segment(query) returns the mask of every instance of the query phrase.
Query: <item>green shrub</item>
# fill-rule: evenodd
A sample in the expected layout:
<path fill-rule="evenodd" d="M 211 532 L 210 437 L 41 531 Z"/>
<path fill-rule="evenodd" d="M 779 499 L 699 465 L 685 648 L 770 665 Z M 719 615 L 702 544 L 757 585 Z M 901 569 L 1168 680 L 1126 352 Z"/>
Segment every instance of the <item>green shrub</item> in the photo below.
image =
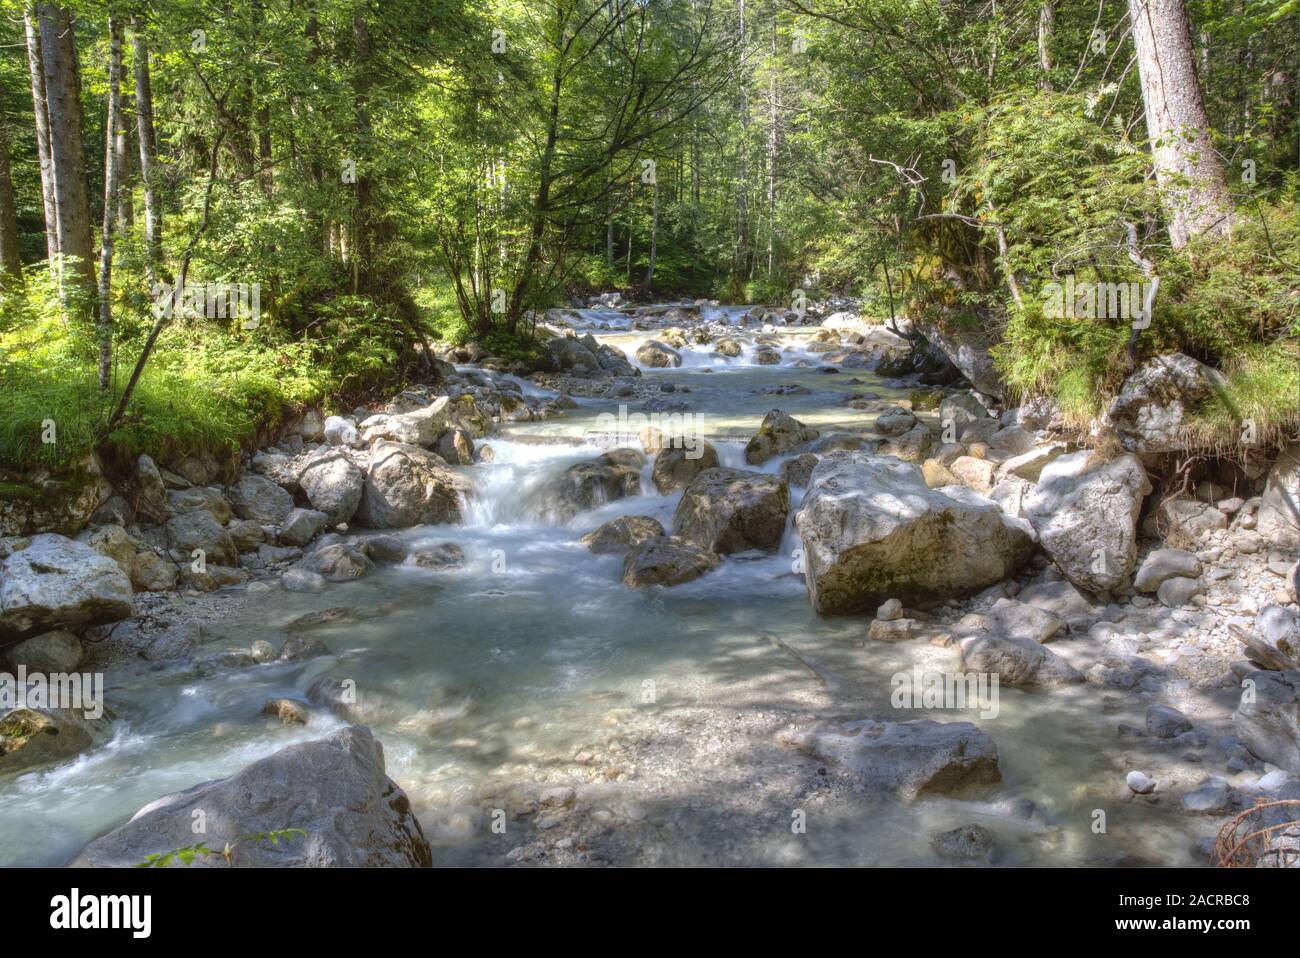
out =
<path fill-rule="evenodd" d="M 1293 339 L 1251 345 L 1227 363 L 1225 386 L 1197 412 L 1189 427 L 1189 438 L 1194 445 L 1203 447 L 1232 448 L 1242 441 L 1253 441 L 1266 446 L 1297 437 L 1297 410 L 1300 403 L 1300 341 Z M 1244 432 L 1247 421 L 1254 425 L 1253 436 Z"/>
<path fill-rule="evenodd" d="M 6 414 L 0 418 L 0 469 L 18 472 L 38 466 L 60 471 L 96 447 L 110 461 L 125 463 L 146 452 L 161 463 L 200 449 L 231 452 L 257 442 L 296 408 L 332 400 L 342 402 L 396 385 L 405 375 L 406 345 L 414 331 L 368 299 L 341 296 L 315 305 L 314 318 L 297 333 L 267 314 L 256 330 L 242 330 L 237 320 L 173 319 L 162 331 L 124 416 L 110 433 L 105 430 L 153 321 L 144 298 L 123 294 L 116 300 L 118 328 L 112 386 L 99 390 L 96 379 L 97 345 L 89 320 L 65 319 L 44 270 L 34 270 L 25 295 L 6 298 L 0 328 L 0 389 L 6 398 Z M 57 442 L 43 443 L 44 423 L 53 421 Z"/>

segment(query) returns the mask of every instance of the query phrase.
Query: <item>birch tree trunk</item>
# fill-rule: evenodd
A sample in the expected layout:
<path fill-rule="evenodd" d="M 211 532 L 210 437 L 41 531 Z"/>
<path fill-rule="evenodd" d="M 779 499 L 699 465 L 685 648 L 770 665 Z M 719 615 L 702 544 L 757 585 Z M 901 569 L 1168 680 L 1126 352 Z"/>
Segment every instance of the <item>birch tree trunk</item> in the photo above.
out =
<path fill-rule="evenodd" d="M 154 125 L 148 45 L 143 30 L 143 22 L 137 17 L 132 19 L 132 33 L 134 68 L 135 101 L 140 169 L 144 192 L 145 220 L 146 272 L 151 289 L 158 281 L 161 268 L 162 252 L 161 248 L 162 212 L 158 183 L 156 134 Z"/>
<path fill-rule="evenodd" d="M 118 187 L 115 201 L 118 232 L 128 232 L 134 223 L 134 210 L 132 202 L 131 185 L 133 174 L 133 157 L 131 146 L 129 115 L 131 107 L 129 101 L 130 89 L 121 87 L 125 76 L 124 69 L 119 62 L 119 104 L 112 142 L 118 173 Z M 119 52 L 124 44 L 124 24 L 119 21 Z"/>
<path fill-rule="evenodd" d="M 1054 42 L 1056 17 L 1055 0 L 1046 0 L 1040 10 L 1038 24 L 1038 46 L 1039 66 L 1041 71 L 1040 82 L 1040 88 L 1051 91 L 1052 85 L 1050 74 L 1053 65 L 1052 56 L 1052 47 Z"/>
<path fill-rule="evenodd" d="M 1166 212 L 1172 247 L 1182 249 L 1195 235 L 1227 233 L 1231 227 L 1232 205 L 1220 156 L 1213 150 L 1209 135 L 1209 123 L 1197 72 L 1191 30 L 1183 0 L 1129 0 L 1129 12 L 1137 55 L 1148 133 L 1152 146 L 1155 173 Z"/>
<path fill-rule="evenodd" d="M 101 389 L 107 389 L 111 381 L 113 334 L 111 283 L 114 248 L 114 229 L 118 216 L 119 187 L 122 153 L 118 151 L 116 141 L 121 120 L 122 23 L 119 17 L 109 17 L 109 92 L 106 122 L 105 169 L 104 198 L 98 286 L 98 317 L 97 330 L 99 342 L 98 383 Z"/>

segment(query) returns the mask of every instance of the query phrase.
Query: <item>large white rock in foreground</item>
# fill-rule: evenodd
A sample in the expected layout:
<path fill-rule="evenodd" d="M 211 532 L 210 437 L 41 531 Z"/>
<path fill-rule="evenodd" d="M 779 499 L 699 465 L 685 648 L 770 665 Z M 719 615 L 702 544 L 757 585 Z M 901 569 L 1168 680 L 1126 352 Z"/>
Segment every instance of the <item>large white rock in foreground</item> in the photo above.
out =
<path fill-rule="evenodd" d="M 114 560 L 83 543 L 55 534 L 47 533 L 33 537 L 28 547 L 13 553 L 0 563 L 0 638 L 21 636 L 58 627 L 113 622 L 131 616 L 134 612 L 132 587 L 129 579 Z"/>
<path fill-rule="evenodd" d="M 1137 524 L 1144 496 L 1153 491 L 1145 470 L 1136 457 L 1127 454 L 1101 464 L 1091 464 L 1092 451 L 1085 450 L 1058 458 L 1043 469 L 1037 485 L 1024 504 L 1024 513 L 1038 534 L 1041 545 L 1066 578 L 1079 587 L 1093 593 L 1108 591 L 1126 584 L 1136 565 Z"/>
<path fill-rule="evenodd" d="M 826 455 L 814 470 L 796 525 L 802 539 L 808 593 L 816 611 L 831 614 L 873 609 L 891 597 L 907 602 L 969 594 L 1011 576 L 1028 557 L 1033 547 L 1031 530 L 1026 522 L 1007 516 L 996 504 L 961 486 L 928 489 L 919 466 L 858 451 L 846 451 Z"/>

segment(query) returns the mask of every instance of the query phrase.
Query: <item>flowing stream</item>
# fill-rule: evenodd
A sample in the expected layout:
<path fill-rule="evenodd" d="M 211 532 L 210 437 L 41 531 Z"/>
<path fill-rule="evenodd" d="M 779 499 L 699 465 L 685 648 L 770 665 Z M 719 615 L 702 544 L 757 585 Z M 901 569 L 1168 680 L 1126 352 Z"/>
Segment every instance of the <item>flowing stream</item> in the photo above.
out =
<path fill-rule="evenodd" d="M 465 526 L 420 527 L 399 534 L 413 543 L 456 542 L 466 553 L 463 568 L 380 567 L 366 577 L 313 596 L 276 590 L 251 601 L 218 627 L 214 647 L 283 642 L 285 625 L 304 613 L 337 606 L 351 610 L 347 620 L 312 631 L 335 655 L 301 662 L 204 673 L 191 667 L 137 662 L 108 669 L 106 698 L 119 717 L 110 743 L 73 761 L 0 781 L 0 864 L 62 864 L 84 844 L 162 794 L 230 773 L 293 742 L 319 738 L 343 723 L 317 706 L 307 726 L 284 726 L 259 714 L 268 697 L 300 697 L 323 674 L 355 679 L 361 717 L 384 745 L 389 775 L 406 790 L 441 863 L 501 864 L 516 846 L 573 828 L 618 864 L 940 864 L 928 842 L 934 832 L 975 820 L 999 835 L 998 864 L 1079 864 L 1128 852 L 1171 864 L 1189 864 L 1188 846 L 1211 825 L 1116 801 L 1116 723 L 1142 714 L 1102 710 L 1100 692 L 1088 685 L 1036 694 L 1002 688 L 997 717 L 981 718 L 978 710 L 900 713 L 890 706 L 890 677 L 899 672 L 953 670 L 955 652 L 921 643 L 866 643 L 866 618 L 821 619 L 811 611 L 793 555 L 800 545 L 790 526 L 778 555 L 730 557 L 715 572 L 672 590 L 633 591 L 621 585 L 622 557 L 592 555 L 577 539 L 618 514 L 654 515 L 668 528 L 679 495 L 657 496 L 646 466 L 641 496 L 610 503 L 564 524 L 547 523 L 529 508 L 529 491 L 545 477 L 603 450 L 584 438 L 619 401 L 582 398 L 564 419 L 503 425 L 488 439 L 495 461 L 463 469 L 473 482 Z M 1004 784 L 972 799 L 938 798 L 906 803 L 831 784 L 816 761 L 775 744 L 776 733 L 797 715 L 974 721 L 995 737 Z M 682 368 L 644 371 L 646 381 L 675 384 L 667 396 L 699 414 L 725 465 L 743 466 L 743 444 L 767 410 L 777 407 L 823 430 L 863 428 L 870 416 L 842 405 L 848 391 L 898 395 L 865 371 L 819 372 L 817 356 L 798 347 L 807 331 L 777 331 L 790 345 L 780 366 L 753 366 L 752 351 L 724 360 L 699 347 L 684 350 Z M 549 830 L 512 818 L 504 835 L 491 830 L 490 807 L 556 784 L 579 785 L 584 810 Z M 599 338 L 632 355 L 640 338 L 615 311 L 582 311 Z M 1107 836 L 1092 831 L 1098 808 L 1108 810 Z M 783 384 L 806 388 L 783 396 L 760 391 Z M 711 318 L 733 320 L 740 312 L 723 309 Z M 802 811 L 807 831 L 791 830 Z M 804 491 L 794 488 L 792 514 Z"/>

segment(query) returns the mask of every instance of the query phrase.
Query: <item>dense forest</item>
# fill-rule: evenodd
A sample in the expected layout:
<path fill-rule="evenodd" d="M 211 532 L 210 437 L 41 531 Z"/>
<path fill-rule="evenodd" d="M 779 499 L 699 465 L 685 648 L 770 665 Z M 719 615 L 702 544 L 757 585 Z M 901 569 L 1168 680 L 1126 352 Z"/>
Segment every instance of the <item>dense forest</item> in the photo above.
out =
<path fill-rule="evenodd" d="M 855 295 L 882 321 L 896 315 L 991 345 L 1000 384 L 1018 396 L 1051 395 L 1084 426 L 1141 357 L 1180 348 L 1228 374 L 1221 403 L 1203 412 L 1203 444 L 1230 447 L 1244 418 L 1270 437 L 1293 417 L 1296 395 L 1296 6 L 1288 0 L 1192 0 L 1176 3 L 900 0 L 849 2 L 671 0 L 543 2 L 268 0 L 4 5 L 0 83 L 0 247 L 5 275 L 0 330 L 4 468 L 66 467 L 95 445 L 112 455 L 242 442 L 307 401 L 363 397 L 419 373 L 432 351 L 470 340 L 525 366 L 538 354 L 530 333 L 539 311 L 600 290 L 792 305 L 796 296 Z M 1148 327 L 1052 316 L 1043 290 L 1069 273 L 1079 282 L 1159 282 Z M 185 301 L 184 289 L 199 283 L 230 291 L 231 310 Z M 239 289 L 257 291 L 258 322 L 234 314 Z M 42 443 L 42 423 L 53 420 L 59 441 Z"/>

